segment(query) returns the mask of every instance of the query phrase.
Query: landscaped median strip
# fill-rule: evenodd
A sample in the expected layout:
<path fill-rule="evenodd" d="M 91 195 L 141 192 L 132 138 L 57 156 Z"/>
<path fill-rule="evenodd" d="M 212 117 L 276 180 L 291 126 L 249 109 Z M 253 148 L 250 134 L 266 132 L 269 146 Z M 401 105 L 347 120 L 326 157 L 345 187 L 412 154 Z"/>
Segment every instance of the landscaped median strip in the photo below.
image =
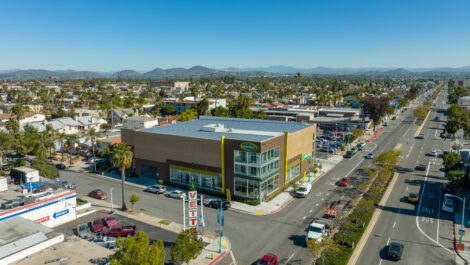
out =
<path fill-rule="evenodd" d="M 375 209 L 371 219 L 366 229 L 357 245 L 357 246 L 354 250 L 349 260 L 348 265 L 355 265 L 359 256 L 362 251 L 362 249 L 367 241 L 382 211 L 380 207 L 386 206 L 385 205 L 398 178 L 399 174 L 395 172 L 393 177 L 377 208 Z"/>

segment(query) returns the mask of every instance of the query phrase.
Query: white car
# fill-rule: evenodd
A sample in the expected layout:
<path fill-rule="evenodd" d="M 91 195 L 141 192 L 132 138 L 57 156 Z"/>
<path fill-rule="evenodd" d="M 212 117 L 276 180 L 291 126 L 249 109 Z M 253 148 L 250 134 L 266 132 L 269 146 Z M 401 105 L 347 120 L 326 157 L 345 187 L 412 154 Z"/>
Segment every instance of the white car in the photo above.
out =
<path fill-rule="evenodd" d="M 430 156 L 437 157 L 438 156 L 438 152 L 436 150 L 432 150 L 429 154 Z"/>
<path fill-rule="evenodd" d="M 156 185 L 148 186 L 147 187 L 145 191 L 159 194 L 163 194 L 166 190 L 165 186 L 157 184 Z"/>
<path fill-rule="evenodd" d="M 370 152 L 370 154 L 369 152 L 365 158 L 369 159 L 373 159 L 374 157 L 374 156 L 373 152 Z"/>
<path fill-rule="evenodd" d="M 168 198 L 169 197 L 178 199 L 182 199 L 186 198 L 186 194 L 182 191 L 178 190 L 174 190 L 167 193 Z"/>
<path fill-rule="evenodd" d="M 452 199 L 445 194 L 444 198 L 445 198 L 442 206 L 442 210 L 449 213 L 453 213 L 454 211 L 454 203 L 453 199 Z"/>
<path fill-rule="evenodd" d="M 309 183 L 302 183 L 296 190 L 296 196 L 301 197 L 305 197 L 310 193 L 311 189 L 311 184 Z"/>
<path fill-rule="evenodd" d="M 365 142 L 361 142 L 357 145 L 360 147 L 363 147 L 367 144 Z"/>

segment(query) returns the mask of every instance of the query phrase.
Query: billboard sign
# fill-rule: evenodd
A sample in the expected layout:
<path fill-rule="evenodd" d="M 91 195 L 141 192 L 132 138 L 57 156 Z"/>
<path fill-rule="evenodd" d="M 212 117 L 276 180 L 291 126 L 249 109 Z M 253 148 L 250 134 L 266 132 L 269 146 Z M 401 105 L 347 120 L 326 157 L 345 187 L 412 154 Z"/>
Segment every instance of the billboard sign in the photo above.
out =
<path fill-rule="evenodd" d="M 189 191 L 188 194 L 188 217 L 189 227 L 196 227 L 198 224 L 198 215 L 197 206 L 198 208 L 197 199 L 197 191 Z"/>

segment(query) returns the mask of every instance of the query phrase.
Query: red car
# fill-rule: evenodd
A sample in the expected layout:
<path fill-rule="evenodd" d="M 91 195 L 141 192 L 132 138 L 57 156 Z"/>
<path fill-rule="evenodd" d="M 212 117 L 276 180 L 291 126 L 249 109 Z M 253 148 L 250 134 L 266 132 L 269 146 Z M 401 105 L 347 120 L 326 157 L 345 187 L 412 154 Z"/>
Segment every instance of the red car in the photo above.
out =
<path fill-rule="evenodd" d="M 348 177 L 343 177 L 340 181 L 338 185 L 344 187 L 349 185 L 350 183 L 350 178 Z"/>
<path fill-rule="evenodd" d="M 275 254 L 269 253 L 265 255 L 257 262 L 257 265 L 273 265 L 277 264 L 277 256 Z"/>
<path fill-rule="evenodd" d="M 92 228 L 92 231 L 96 233 L 102 231 L 103 227 L 104 229 L 104 224 L 102 219 L 98 218 L 94 219 L 93 219 L 91 224 Z"/>
<path fill-rule="evenodd" d="M 418 170 L 425 171 L 427 170 L 427 165 L 425 164 L 419 164 L 417 167 Z"/>
<path fill-rule="evenodd" d="M 104 224 L 106 227 L 110 227 L 116 224 L 118 224 L 117 220 L 115 219 L 114 215 L 110 214 L 108 215 L 107 215 L 103 218 Z"/>
<path fill-rule="evenodd" d="M 104 228 L 101 233 L 103 236 L 118 237 L 125 237 L 129 235 L 134 236 L 136 233 L 136 226 L 124 226 L 120 224 L 116 224 L 115 226 L 109 227 Z"/>
<path fill-rule="evenodd" d="M 87 195 L 90 197 L 102 200 L 105 200 L 107 197 L 107 193 L 103 191 L 100 189 L 96 189 L 92 191 Z"/>

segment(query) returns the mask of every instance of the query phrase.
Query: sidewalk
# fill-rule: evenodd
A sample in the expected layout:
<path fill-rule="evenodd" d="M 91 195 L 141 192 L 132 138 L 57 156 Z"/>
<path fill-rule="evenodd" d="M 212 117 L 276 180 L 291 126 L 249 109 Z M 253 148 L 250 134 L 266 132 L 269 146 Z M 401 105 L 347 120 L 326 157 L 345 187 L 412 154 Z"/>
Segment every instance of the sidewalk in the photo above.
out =
<path fill-rule="evenodd" d="M 258 205 L 254 206 L 238 202 L 232 201 L 232 209 L 238 211 L 250 214 L 259 215 L 265 215 L 272 214 L 276 213 L 280 211 L 293 200 L 293 187 L 288 187 L 287 189 L 268 202 L 262 202 Z M 322 165 L 321 173 L 315 175 L 311 172 L 310 179 L 310 183 L 313 184 L 314 183 L 328 172 L 341 161 L 342 161 L 343 157 L 339 155 L 334 155 L 327 159 L 317 159 Z M 309 178 L 306 175 L 305 180 L 301 178 L 301 181 L 309 182 Z"/>
<path fill-rule="evenodd" d="M 227 237 L 223 236 L 220 244 L 218 235 L 210 232 L 205 232 L 202 238 L 206 246 L 205 247 L 200 255 L 195 259 L 188 263 L 192 265 L 211 265 L 222 259 L 223 256 L 230 252 L 231 248 L 231 244 Z M 169 221 L 143 212 L 131 213 L 121 211 L 117 205 L 113 204 L 114 210 L 117 214 L 146 223 L 153 226 L 157 226 L 165 230 L 179 234 L 183 229 L 183 225 L 178 223 L 173 222 L 167 223 Z M 92 206 L 88 208 L 78 211 L 81 216 L 100 210 L 106 209 L 111 210 L 109 202 L 87 197 L 86 199 L 90 202 Z M 221 247 L 221 251 L 219 254 L 219 247 Z M 170 256 L 170 253 L 166 254 Z"/>

